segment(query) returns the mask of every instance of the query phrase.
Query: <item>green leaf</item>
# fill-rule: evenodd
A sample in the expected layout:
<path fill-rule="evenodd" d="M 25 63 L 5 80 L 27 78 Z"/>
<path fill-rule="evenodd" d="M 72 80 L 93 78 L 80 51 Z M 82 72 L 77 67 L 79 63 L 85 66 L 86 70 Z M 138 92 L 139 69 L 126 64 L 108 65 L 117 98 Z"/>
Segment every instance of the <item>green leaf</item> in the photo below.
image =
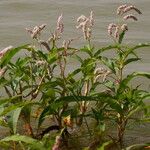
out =
<path fill-rule="evenodd" d="M 125 31 L 123 31 L 119 36 L 119 42 L 118 40 L 119 44 L 121 44 L 125 34 Z"/>
<path fill-rule="evenodd" d="M 137 107 L 128 113 L 127 118 L 129 118 L 134 114 L 139 111 L 143 109 L 142 106 L 137 106 Z"/>
<path fill-rule="evenodd" d="M 52 103 L 43 110 L 39 118 L 38 122 L 38 126 L 39 128 L 47 116 L 51 115 L 56 113 L 57 109 L 61 107 L 62 106 L 62 102 L 58 103 Z"/>
<path fill-rule="evenodd" d="M 91 57 L 93 57 L 93 55 L 91 51 L 88 47 L 83 47 L 85 48 L 81 48 L 80 51 L 85 52 Z"/>
<path fill-rule="evenodd" d="M 108 50 L 121 48 L 120 47 L 119 45 L 109 45 L 109 46 L 101 48 L 99 50 L 98 49 L 94 55 L 94 57 L 99 57 L 99 53 L 100 54 L 105 51 Z"/>
<path fill-rule="evenodd" d="M 108 99 L 107 102 L 109 106 L 117 112 L 121 114 L 123 111 L 120 105 L 117 101 L 118 100 L 114 100 Z"/>
<path fill-rule="evenodd" d="M 77 60 L 82 64 L 83 63 L 83 59 L 81 57 L 77 55 L 74 56 L 76 60 Z"/>
<path fill-rule="evenodd" d="M 26 57 L 24 58 L 20 59 L 22 58 L 18 58 L 18 60 L 17 60 L 15 65 L 17 66 L 15 67 L 18 67 L 21 68 L 19 67 L 23 68 L 31 59 L 31 57 Z M 11 65 L 12 65 L 12 64 L 11 63 Z M 14 64 L 13 63 L 13 65 L 14 65 Z"/>
<path fill-rule="evenodd" d="M 13 134 L 16 134 L 17 124 L 19 116 L 21 112 L 22 108 L 19 108 L 15 109 L 15 110 L 11 112 L 10 117 L 8 120 L 8 125 L 13 132 Z"/>
<path fill-rule="evenodd" d="M 126 65 L 132 62 L 137 61 L 142 59 L 138 58 L 129 58 L 131 59 L 127 59 L 124 63 L 124 65 Z"/>
<path fill-rule="evenodd" d="M 125 56 L 126 59 L 129 54 L 133 54 L 134 52 L 134 50 L 145 47 L 150 47 L 150 44 L 148 43 L 143 43 L 139 44 L 131 48 L 130 48 L 126 51 L 124 56 Z"/>
<path fill-rule="evenodd" d="M 44 148 L 44 144 L 41 142 L 37 140 L 27 136 L 19 135 L 11 135 L 13 136 L 9 136 L 1 140 L 0 141 L 1 143 L 6 142 L 14 141 L 17 142 L 23 142 L 27 144 L 28 145 L 28 149 L 29 147 L 33 149 L 31 150 L 47 150 Z"/>
<path fill-rule="evenodd" d="M 120 85 L 120 89 L 121 88 L 125 86 L 134 78 L 138 76 L 142 76 L 147 78 L 150 79 L 150 73 L 144 72 L 135 72 L 129 75 L 125 78 L 123 79 Z"/>
<path fill-rule="evenodd" d="M 70 73 L 67 78 L 68 80 L 75 76 L 76 75 L 81 71 L 80 67 L 79 69 L 77 69 Z"/>
<path fill-rule="evenodd" d="M 115 83 L 109 80 L 108 80 L 103 83 L 103 84 L 112 91 L 115 92 L 116 88 L 116 85 L 114 84 Z"/>
<path fill-rule="evenodd" d="M 31 118 L 32 104 L 31 102 L 31 104 L 27 105 L 29 104 L 23 106 L 22 111 L 23 112 L 21 112 L 24 117 L 25 119 L 26 117 L 26 122 L 28 122 L 29 123 Z"/>
<path fill-rule="evenodd" d="M 28 49 L 26 48 L 30 45 L 28 44 L 29 45 L 24 45 L 10 50 L 6 52 L 4 56 L 2 58 L 0 62 L 0 64 L 1 68 L 2 68 L 8 64 L 14 55 L 16 55 L 16 52 L 17 54 L 20 50 L 24 49 Z"/>
<path fill-rule="evenodd" d="M 54 53 L 50 53 L 48 56 L 48 60 L 47 60 L 49 64 L 51 64 L 55 62 L 58 58 L 58 56 L 56 52 L 52 52 Z"/>
<path fill-rule="evenodd" d="M 105 147 L 108 146 L 108 145 L 114 143 L 111 141 L 109 141 L 104 143 L 96 150 L 105 150 Z"/>
<path fill-rule="evenodd" d="M 150 146 L 150 143 L 146 143 L 144 144 L 135 144 L 128 147 L 123 150 L 144 150 L 145 149 L 146 150 L 146 148 L 144 148 Z M 149 149 L 148 147 L 147 149 Z"/>
<path fill-rule="evenodd" d="M 10 98 L 4 98 L 0 99 L 0 105 L 2 105 L 6 103 L 9 103 L 15 101 L 19 98 L 20 98 L 20 95 L 15 96 Z"/>
<path fill-rule="evenodd" d="M 10 82 L 8 81 L 3 77 L 0 77 L 0 87 L 5 87 L 3 86 L 8 85 L 6 84 Z"/>
<path fill-rule="evenodd" d="M 97 110 L 93 108 L 92 107 L 92 111 L 94 116 L 93 117 L 97 120 L 102 121 L 100 122 L 104 121 L 104 113 L 103 112 L 104 110 L 99 109 L 101 110 Z"/>
<path fill-rule="evenodd" d="M 5 150 L 5 149 L 8 150 L 10 146 L 10 144 L 6 143 L 4 143 L 0 142 L 0 148 L 3 150 Z M 3 148 L 3 149 L 2 149 L 2 148 Z"/>
<path fill-rule="evenodd" d="M 109 107 L 113 109 L 119 113 L 123 113 L 121 112 L 123 111 L 120 105 L 116 99 L 114 98 L 116 97 L 114 97 L 108 93 L 105 93 L 101 92 L 103 93 L 99 93 L 95 96 L 95 100 L 101 102 L 105 103 L 109 105 Z"/>
<path fill-rule="evenodd" d="M 18 108 L 22 108 L 28 105 L 33 105 L 37 104 L 37 105 L 40 103 L 30 102 L 19 102 L 18 104 L 17 102 L 14 106 L 14 104 L 9 106 L 4 109 L 4 110 L 0 115 L 1 116 L 5 115 L 12 111 L 17 109 Z"/>
<path fill-rule="evenodd" d="M 112 60 L 114 59 L 110 59 L 106 57 L 101 57 L 100 59 L 110 70 L 114 73 L 116 73 L 115 64 L 116 63 Z"/>
<path fill-rule="evenodd" d="M 37 51 L 38 56 L 41 58 L 42 58 L 47 61 L 47 52 L 46 54 L 39 50 L 40 51 Z"/>
<path fill-rule="evenodd" d="M 81 66 L 81 69 L 83 73 L 85 76 L 90 75 L 93 73 L 94 69 L 95 69 L 96 61 L 95 59 L 87 58 L 89 59 L 85 59 Z"/>
<path fill-rule="evenodd" d="M 141 119 L 142 122 L 150 123 L 150 117 L 148 118 Z"/>
<path fill-rule="evenodd" d="M 32 144 L 36 142 L 38 142 L 38 141 L 30 137 L 19 135 L 14 135 L 7 137 L 1 140 L 0 141 L 3 142 L 16 141 L 16 142 L 19 141 L 17 142 L 21 141 L 24 142 L 28 144 Z"/>
<path fill-rule="evenodd" d="M 67 96 L 59 98 L 55 101 L 55 103 L 59 103 L 62 102 L 60 103 L 65 102 L 69 102 L 67 103 L 73 102 L 86 101 L 96 101 L 98 100 L 94 98 L 89 96 L 78 96 L 72 95 L 74 96 Z"/>

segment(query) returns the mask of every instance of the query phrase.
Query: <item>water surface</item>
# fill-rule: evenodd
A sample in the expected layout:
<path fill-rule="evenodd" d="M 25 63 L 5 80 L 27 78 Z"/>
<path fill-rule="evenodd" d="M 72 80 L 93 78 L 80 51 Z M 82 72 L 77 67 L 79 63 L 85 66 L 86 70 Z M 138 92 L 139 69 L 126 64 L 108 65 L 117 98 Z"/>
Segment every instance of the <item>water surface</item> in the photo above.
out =
<path fill-rule="evenodd" d="M 125 42 L 128 43 L 150 42 L 150 18 L 149 20 L 150 13 L 149 9 L 150 5 L 150 0 L 90 0 L 75 0 L 77 1 L 71 0 L 0 0 L 0 49 L 1 49 L 9 45 L 17 46 L 18 45 L 30 42 L 30 38 L 24 29 L 27 27 L 34 27 L 35 25 L 39 25 L 43 23 L 47 23 L 47 31 L 45 31 L 47 37 L 53 30 L 54 30 L 57 18 L 59 14 L 63 13 L 65 25 L 65 32 L 64 37 L 68 39 L 74 37 L 79 36 L 80 32 L 75 28 L 76 22 L 76 18 L 82 14 L 88 15 L 91 10 L 93 10 L 95 15 L 95 22 L 93 42 L 98 46 L 105 45 L 112 41 L 107 34 L 107 27 L 109 23 L 117 21 L 116 8 L 121 4 L 130 3 L 135 5 L 142 10 L 143 15 L 138 16 L 139 20 L 138 22 L 134 22 L 130 21 L 129 24 L 129 31 L 127 34 Z M 150 50 L 146 49 L 145 51 L 140 52 L 140 56 L 143 58 L 143 62 L 134 67 L 142 69 L 144 71 L 150 71 Z"/>
<path fill-rule="evenodd" d="M 83 14 L 88 15 L 91 10 L 93 10 L 95 15 L 96 23 L 95 21 L 94 36 L 94 41 L 98 44 L 106 43 L 111 42 L 107 35 L 107 31 L 106 29 L 108 24 L 117 20 L 116 12 L 116 8 L 121 4 L 126 3 L 124 2 L 129 2 L 135 5 L 142 10 L 143 15 L 137 17 L 140 19 L 137 23 L 131 21 L 129 29 L 130 31 L 127 35 L 128 39 L 127 43 L 137 43 L 143 41 L 150 42 L 150 18 L 149 20 L 150 13 L 149 9 L 150 5 L 150 0 L 131 0 L 127 1 L 123 0 L 122 1 L 118 0 L 76 0 L 77 1 L 71 0 L 13 0 L 1 0 L 0 3 L 0 49 L 10 44 L 13 45 L 17 45 L 30 40 L 24 29 L 26 27 L 32 27 L 39 24 L 43 23 L 47 23 L 47 31 L 54 29 L 56 19 L 59 14 L 63 13 L 64 17 L 65 27 L 65 34 L 69 37 L 77 35 L 77 30 L 75 30 L 76 19 L 79 15 Z"/>

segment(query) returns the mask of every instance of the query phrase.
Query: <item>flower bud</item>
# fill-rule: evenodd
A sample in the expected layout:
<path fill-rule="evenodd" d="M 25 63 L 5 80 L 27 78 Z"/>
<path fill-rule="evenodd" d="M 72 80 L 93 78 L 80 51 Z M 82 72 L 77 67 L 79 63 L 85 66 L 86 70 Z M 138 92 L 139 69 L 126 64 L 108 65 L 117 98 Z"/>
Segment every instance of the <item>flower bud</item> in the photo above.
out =
<path fill-rule="evenodd" d="M 128 31 L 128 27 L 127 24 L 123 24 L 121 27 L 121 29 L 123 32 Z"/>
<path fill-rule="evenodd" d="M 120 15 L 124 12 L 122 11 L 127 7 L 126 3 L 125 5 L 122 5 L 117 8 L 117 14 Z"/>
<path fill-rule="evenodd" d="M 135 15 L 130 14 L 123 17 L 124 20 L 133 19 L 135 21 L 139 20 L 134 16 Z"/>

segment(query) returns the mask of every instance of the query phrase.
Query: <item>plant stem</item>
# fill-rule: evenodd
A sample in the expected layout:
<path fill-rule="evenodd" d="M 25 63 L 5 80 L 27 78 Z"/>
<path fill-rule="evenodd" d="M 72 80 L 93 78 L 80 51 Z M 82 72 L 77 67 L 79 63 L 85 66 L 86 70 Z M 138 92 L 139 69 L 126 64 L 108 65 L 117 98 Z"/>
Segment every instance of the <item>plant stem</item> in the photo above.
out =
<path fill-rule="evenodd" d="M 89 131 L 90 138 L 92 138 L 92 135 L 90 129 L 88 125 L 88 123 L 85 117 L 84 116 L 85 123 L 87 127 L 88 133 Z"/>
<path fill-rule="evenodd" d="M 118 120 L 117 131 L 118 129 L 118 141 L 120 145 L 120 148 L 124 147 L 123 146 L 123 139 L 124 135 L 127 122 L 127 118 L 126 120 L 123 115 L 119 117 Z"/>
<path fill-rule="evenodd" d="M 17 142 L 13 141 L 13 150 L 16 150 L 16 143 Z"/>

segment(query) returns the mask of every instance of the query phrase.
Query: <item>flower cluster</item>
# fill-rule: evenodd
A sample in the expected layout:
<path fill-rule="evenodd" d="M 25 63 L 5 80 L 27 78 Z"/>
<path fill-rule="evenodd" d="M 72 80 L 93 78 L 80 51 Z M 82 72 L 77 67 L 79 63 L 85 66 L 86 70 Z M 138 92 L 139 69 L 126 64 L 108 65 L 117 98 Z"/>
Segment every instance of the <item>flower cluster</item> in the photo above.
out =
<path fill-rule="evenodd" d="M 61 36 L 64 30 L 63 17 L 62 13 L 58 18 L 57 20 L 56 27 L 55 31 L 52 33 L 51 34 L 50 38 L 47 40 L 41 40 L 40 37 L 42 31 L 46 26 L 46 24 L 43 24 L 39 26 L 36 26 L 32 29 L 26 28 L 26 30 L 30 35 L 32 39 L 36 39 L 37 40 L 39 44 L 43 45 L 46 49 L 46 50 L 50 51 L 51 50 L 50 47 L 49 43 L 51 42 L 55 43 L 53 42 L 59 39 L 60 39 Z"/>
<path fill-rule="evenodd" d="M 125 21 L 129 19 L 131 19 L 135 21 L 136 21 L 138 20 L 136 16 L 132 14 L 128 14 L 126 15 L 126 13 L 131 12 L 129 11 L 133 10 L 139 14 L 142 14 L 140 10 L 134 6 L 133 5 L 129 5 L 129 6 L 126 4 L 122 5 L 117 8 L 117 14 L 121 16 L 123 16 L 123 20 L 125 20 Z M 109 23 L 108 30 L 108 34 L 115 39 L 118 39 L 120 34 L 123 32 L 124 32 L 128 31 L 128 27 L 127 24 L 123 24 L 119 25 L 112 23 L 110 25 Z M 122 15 L 124 15 L 125 13 L 125 16 Z"/>
<path fill-rule="evenodd" d="M 26 29 L 30 34 L 31 38 L 36 39 L 38 39 L 38 36 L 40 36 L 41 32 L 46 26 L 46 24 L 43 24 L 39 26 L 36 26 L 32 29 L 30 29 L 26 28 Z"/>
<path fill-rule="evenodd" d="M 107 76 L 111 73 L 111 71 L 106 69 L 102 67 L 98 68 L 96 68 L 94 72 L 95 76 L 94 82 L 98 82 L 97 81 L 101 76 L 102 78 L 103 83 L 105 81 Z"/>
<path fill-rule="evenodd" d="M 108 34 L 116 39 L 119 38 L 119 34 L 122 32 L 128 31 L 128 27 L 127 24 L 124 24 L 120 26 L 116 24 L 112 23 L 110 25 L 109 23 L 108 30 Z"/>
<path fill-rule="evenodd" d="M 82 30 L 84 37 L 86 40 L 90 40 L 92 32 L 92 28 L 94 24 L 93 11 L 92 12 L 91 10 L 90 15 L 91 16 L 87 17 L 83 15 L 81 15 L 81 16 L 77 18 L 77 23 L 78 21 L 79 25 L 75 27 L 78 29 L 82 29 Z"/>
<path fill-rule="evenodd" d="M 139 9 L 132 5 L 129 5 L 129 6 L 125 4 L 126 5 L 122 5 L 118 7 L 117 12 L 118 15 L 123 15 L 131 11 L 132 10 L 133 10 L 139 14 L 143 14 L 142 13 Z M 137 17 L 132 14 L 128 14 L 129 15 L 125 15 L 123 18 L 124 20 L 133 19 L 135 21 L 139 20 L 136 18 Z"/>
<path fill-rule="evenodd" d="M 13 46 L 9 46 L 0 51 L 0 58 L 2 58 L 5 54 L 5 53 L 13 48 Z"/>
<path fill-rule="evenodd" d="M 56 29 L 53 35 L 53 38 L 54 40 L 59 39 L 64 30 L 63 16 L 62 14 L 58 17 L 57 22 Z"/>

